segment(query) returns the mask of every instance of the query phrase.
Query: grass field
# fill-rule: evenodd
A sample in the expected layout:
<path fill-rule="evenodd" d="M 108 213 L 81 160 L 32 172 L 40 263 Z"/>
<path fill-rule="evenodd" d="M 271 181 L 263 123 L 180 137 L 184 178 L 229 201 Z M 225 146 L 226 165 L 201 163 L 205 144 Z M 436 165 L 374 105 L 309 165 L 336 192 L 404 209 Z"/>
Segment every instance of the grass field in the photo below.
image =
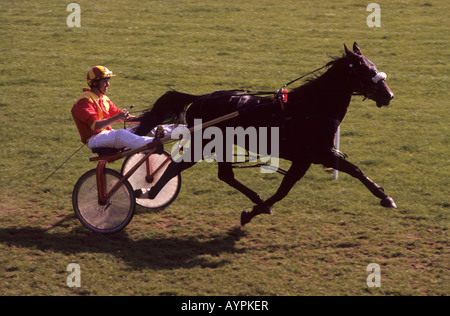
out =
<path fill-rule="evenodd" d="M 0 0 L 0 104 L 2 149 L 0 153 L 0 295 L 422 295 L 448 295 L 450 266 L 448 229 L 450 164 L 449 135 L 449 2 L 445 0 L 381 0 L 381 27 L 369 28 L 366 23 L 368 2 L 342 0 L 338 1 L 210 0 L 109 1 L 105 2 L 77 1 L 81 8 L 81 27 L 67 27 L 67 1 L 8 1 Z M 354 97 L 342 127 L 341 150 L 394 198 L 398 206 L 397 210 L 382 209 L 362 184 L 342 172 L 337 182 L 319 166 L 313 166 L 287 198 L 275 206 L 273 215 L 258 217 L 243 229 L 239 225 L 239 213 L 252 207 L 247 199 L 217 180 L 215 164 L 201 163 L 184 173 L 181 194 L 171 206 L 156 213 L 138 207 L 135 217 L 125 231 L 112 235 L 97 235 L 84 228 L 72 214 L 71 195 L 74 184 L 83 173 L 96 166 L 87 160 L 93 154 L 85 147 L 45 183 L 35 187 L 30 186 L 44 179 L 81 144 L 70 114 L 71 106 L 85 85 L 85 73 L 94 65 L 105 65 L 118 75 L 111 81 L 109 96 L 121 108 L 135 104 L 136 114 L 147 108 L 169 88 L 195 94 L 206 93 L 221 89 L 275 90 L 287 82 L 328 62 L 330 57 L 343 54 L 343 44 L 358 42 L 366 56 L 388 75 L 388 83 L 396 96 L 389 108 L 378 109 L 373 102 Z M 257 170 L 238 170 L 236 176 L 266 198 L 274 193 L 281 180 L 278 174 L 261 175 Z M 69 288 L 66 283 L 69 263 L 78 263 L 81 269 L 81 288 Z M 370 262 L 381 266 L 381 287 L 369 288 L 366 283 Z M 112 165 L 119 170 L 120 161 Z"/>

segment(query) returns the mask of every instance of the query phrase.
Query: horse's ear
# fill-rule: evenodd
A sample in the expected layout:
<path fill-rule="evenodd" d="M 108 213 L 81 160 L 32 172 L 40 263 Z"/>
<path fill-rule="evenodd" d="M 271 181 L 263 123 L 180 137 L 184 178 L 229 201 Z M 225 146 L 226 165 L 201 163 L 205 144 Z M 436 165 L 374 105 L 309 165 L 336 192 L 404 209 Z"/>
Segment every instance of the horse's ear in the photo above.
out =
<path fill-rule="evenodd" d="M 358 59 L 359 56 L 354 52 L 352 50 L 348 49 L 346 45 L 344 44 L 345 51 L 347 56 L 352 60 L 354 60 Z"/>
<path fill-rule="evenodd" d="M 353 49 L 354 52 L 359 55 L 363 55 L 360 48 L 356 42 L 354 42 Z"/>

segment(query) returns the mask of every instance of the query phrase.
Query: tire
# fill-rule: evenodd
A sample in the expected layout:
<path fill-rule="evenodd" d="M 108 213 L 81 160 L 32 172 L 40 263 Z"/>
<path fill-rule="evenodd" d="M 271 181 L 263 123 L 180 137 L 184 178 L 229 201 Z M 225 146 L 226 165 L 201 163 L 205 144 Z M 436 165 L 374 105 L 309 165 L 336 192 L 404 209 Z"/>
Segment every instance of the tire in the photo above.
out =
<path fill-rule="evenodd" d="M 136 198 L 136 203 L 141 206 L 146 208 L 153 209 L 165 208 L 175 201 L 181 189 L 181 175 L 179 174 L 168 182 L 156 197 L 155 199 L 148 199 L 145 194 L 142 198 Z M 131 176 L 128 180 L 132 186 L 134 190 L 145 189 L 149 189 L 155 185 L 164 173 L 170 162 L 169 161 L 155 174 L 152 181 L 148 182 L 146 178 L 147 173 L 146 164 L 142 164 Z M 142 159 L 146 155 L 142 153 L 138 153 L 126 158 L 122 166 L 122 174 L 124 175 Z M 156 170 L 170 155 L 166 152 L 160 155 L 154 153 L 149 157 L 150 161 L 151 170 Z"/>
<path fill-rule="evenodd" d="M 129 182 L 125 181 L 107 202 L 107 205 L 99 205 L 98 199 L 96 173 L 96 169 L 92 169 L 84 174 L 77 182 L 74 188 L 72 196 L 72 202 L 74 211 L 77 217 L 84 226 L 92 231 L 99 233 L 112 233 L 117 232 L 125 228 L 130 222 L 134 215 L 136 203 L 133 189 Z M 110 190 L 123 176 L 118 172 L 110 169 L 105 169 L 106 186 L 106 190 Z"/>

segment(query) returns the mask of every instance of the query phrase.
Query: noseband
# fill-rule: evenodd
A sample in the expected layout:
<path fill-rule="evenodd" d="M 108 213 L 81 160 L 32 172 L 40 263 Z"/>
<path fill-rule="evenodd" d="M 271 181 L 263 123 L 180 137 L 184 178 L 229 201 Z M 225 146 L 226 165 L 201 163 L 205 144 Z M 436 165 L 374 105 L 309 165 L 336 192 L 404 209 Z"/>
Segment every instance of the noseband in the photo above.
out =
<path fill-rule="evenodd" d="M 378 72 L 372 79 L 372 82 L 376 84 L 380 81 L 382 80 L 386 80 L 387 76 L 386 73 L 382 72 Z"/>

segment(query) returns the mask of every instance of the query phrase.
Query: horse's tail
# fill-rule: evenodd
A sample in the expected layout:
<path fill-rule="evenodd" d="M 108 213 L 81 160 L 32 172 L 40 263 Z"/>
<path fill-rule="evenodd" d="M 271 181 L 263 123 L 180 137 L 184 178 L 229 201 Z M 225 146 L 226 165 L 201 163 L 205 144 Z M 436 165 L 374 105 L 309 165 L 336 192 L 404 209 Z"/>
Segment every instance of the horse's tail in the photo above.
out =
<path fill-rule="evenodd" d="M 183 123 L 184 119 L 184 113 L 188 105 L 192 103 L 198 96 L 182 93 L 174 90 L 172 91 L 168 91 L 157 100 L 151 109 L 143 114 L 137 119 L 140 123 L 139 127 L 136 129 L 135 133 L 142 136 L 148 134 L 155 126 L 165 123 L 167 124 L 172 123 Z"/>

